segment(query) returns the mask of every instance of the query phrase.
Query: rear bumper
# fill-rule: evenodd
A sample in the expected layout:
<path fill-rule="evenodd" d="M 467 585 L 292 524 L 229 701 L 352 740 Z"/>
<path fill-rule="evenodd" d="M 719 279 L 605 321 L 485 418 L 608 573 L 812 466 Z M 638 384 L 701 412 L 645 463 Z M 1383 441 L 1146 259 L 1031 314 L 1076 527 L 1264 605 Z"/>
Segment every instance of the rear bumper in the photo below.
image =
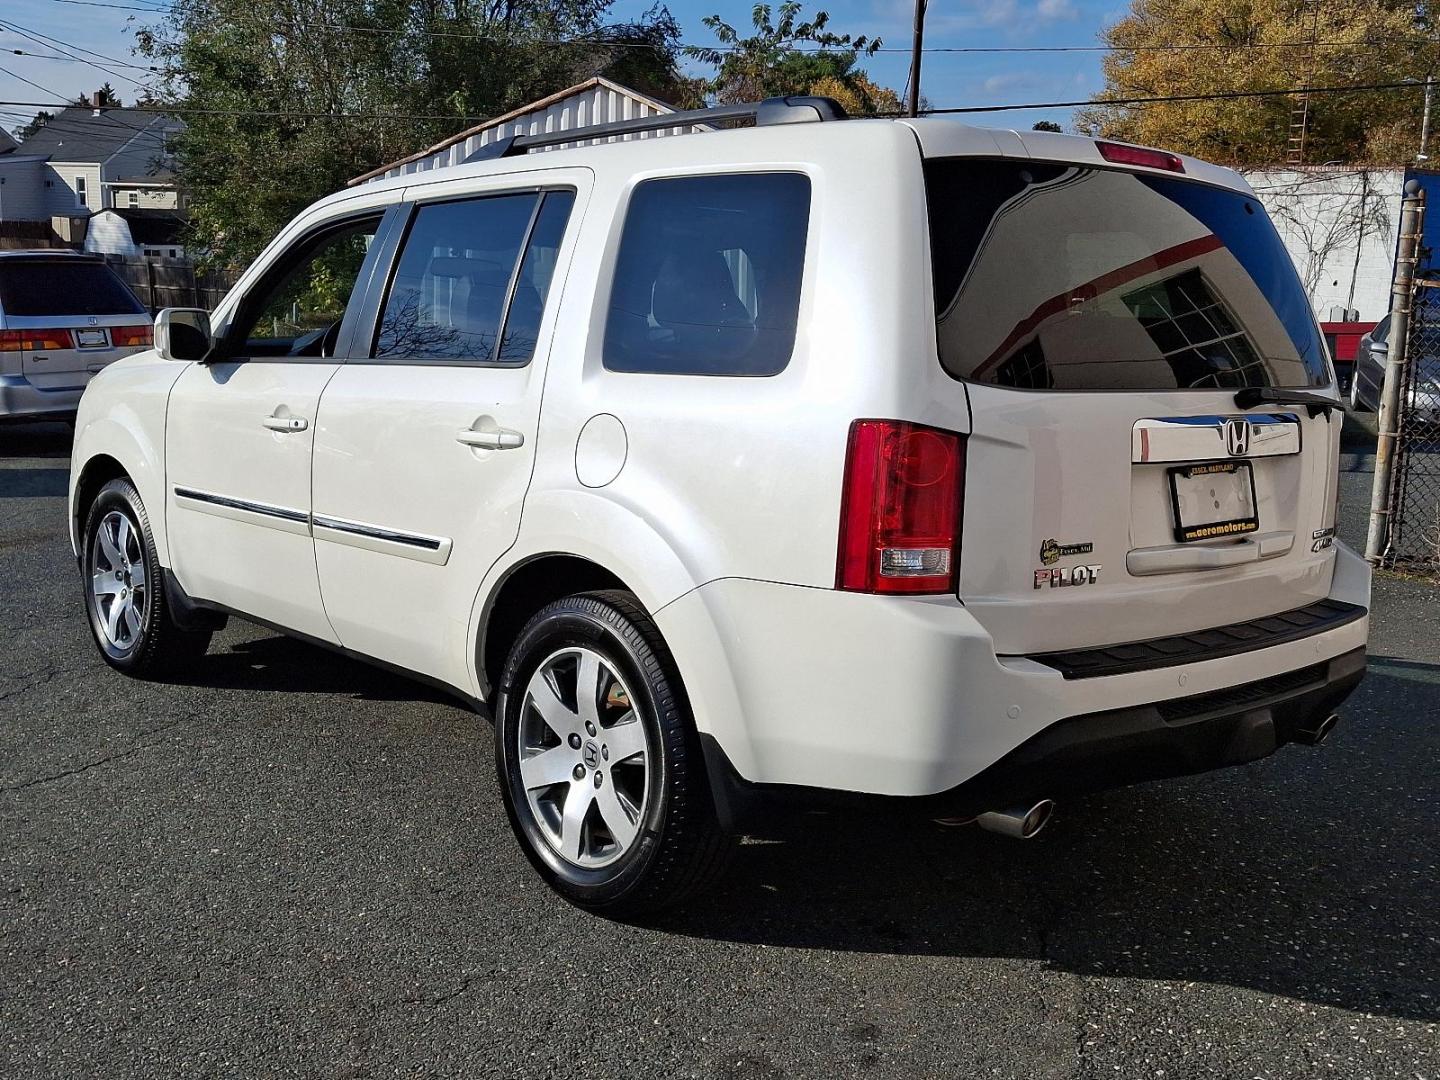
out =
<path fill-rule="evenodd" d="M 0 419 L 39 416 L 75 414 L 81 397 L 91 375 L 86 372 L 75 375 L 75 385 L 52 389 L 38 388 L 22 375 L 0 375 Z"/>
<path fill-rule="evenodd" d="M 1357 683 L 1364 666 L 1327 666 L 1348 654 L 1362 657 L 1368 634 L 1368 615 L 1316 633 L 1238 654 L 1098 677 L 1072 678 L 1029 657 L 997 657 L 990 637 L 961 604 L 947 598 L 901 599 L 727 578 L 696 589 L 656 613 L 656 621 L 675 655 L 704 743 L 740 784 L 806 788 L 914 798 L 956 792 L 1020 750 L 1059 724 L 1072 721 L 1086 731 L 1151 731 L 1138 745 L 1175 740 L 1164 754 L 1196 766 L 1169 766 L 1164 775 L 1229 763 L 1204 749 L 1239 738 L 1226 724 L 1264 727 L 1259 721 L 1237 719 L 1255 706 L 1227 708 L 1220 698 L 1285 675 L 1302 701 L 1276 698 L 1267 753 L 1291 738 L 1304 710 L 1332 707 Z M 1329 598 L 1369 609 L 1369 571 L 1361 558 L 1338 544 Z M 1221 726 L 1201 728 L 1173 722 L 1187 707 L 1175 704 L 1209 697 L 1221 712 L 1201 719 Z M 1142 721 L 1155 715 L 1172 717 L 1161 726 Z M 1248 750 L 1266 743 L 1257 733 Z"/>
<path fill-rule="evenodd" d="M 976 776 L 945 792 L 911 798 L 853 795 L 796 787 L 751 784 L 742 779 L 714 741 L 705 741 L 707 764 L 723 818 L 732 829 L 761 819 L 766 808 L 776 803 L 890 803 L 890 811 L 934 817 L 973 817 L 987 811 L 1094 792 L 1142 782 L 1206 772 L 1265 758 L 1287 743 L 1300 741 L 1345 700 L 1365 676 L 1366 655 L 1363 647 L 1307 668 L 1224 691 L 1065 719 L 1040 732 Z"/>

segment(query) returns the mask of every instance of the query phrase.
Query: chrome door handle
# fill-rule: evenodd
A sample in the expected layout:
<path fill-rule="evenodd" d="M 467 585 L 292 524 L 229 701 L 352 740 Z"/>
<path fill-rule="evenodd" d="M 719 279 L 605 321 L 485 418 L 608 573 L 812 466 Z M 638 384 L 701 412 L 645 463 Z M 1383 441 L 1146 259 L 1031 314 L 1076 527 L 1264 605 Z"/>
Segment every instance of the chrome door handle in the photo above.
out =
<path fill-rule="evenodd" d="M 498 450 L 521 448 L 524 444 L 524 436 L 521 432 L 509 429 L 479 430 L 472 428 L 458 430 L 456 440 L 461 443 L 476 448 Z"/>
<path fill-rule="evenodd" d="M 308 420 L 302 417 L 290 416 L 277 416 L 273 415 L 264 418 L 261 423 L 269 429 L 280 432 L 297 432 L 306 430 L 308 426 Z"/>

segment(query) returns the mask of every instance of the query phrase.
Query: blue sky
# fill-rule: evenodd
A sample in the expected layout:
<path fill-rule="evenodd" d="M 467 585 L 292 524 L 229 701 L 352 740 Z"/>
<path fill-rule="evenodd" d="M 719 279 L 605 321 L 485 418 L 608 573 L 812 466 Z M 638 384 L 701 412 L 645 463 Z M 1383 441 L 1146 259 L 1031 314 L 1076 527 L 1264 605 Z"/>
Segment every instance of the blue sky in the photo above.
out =
<path fill-rule="evenodd" d="M 921 90 L 936 108 L 1085 99 L 1102 87 L 1099 53 L 1023 53 L 925 55 Z M 932 47 L 1094 46 L 1099 29 L 1123 15 L 1125 0 L 931 0 L 925 44 Z M 0 18 L 78 48 L 132 62 L 133 27 L 147 18 L 139 13 L 46 0 L 6 0 Z M 28 79 L 68 98 L 92 90 L 108 79 L 130 101 L 135 87 L 126 79 L 143 79 L 145 74 L 96 58 L 109 72 L 77 63 L 15 55 L 11 50 L 39 53 L 50 51 L 12 31 L 0 28 L 0 101 L 48 101 L 52 95 L 21 80 Z M 873 77 L 899 91 L 905 83 L 909 62 L 911 0 L 835 0 L 806 7 L 806 12 L 829 10 L 833 30 L 882 37 L 887 50 L 866 62 Z M 708 43 L 712 38 L 700 20 L 717 13 L 739 29 L 750 26 L 751 0 L 671 0 L 686 42 Z M 1027 127 L 1042 117 L 1068 123 L 1071 110 L 1051 109 L 1032 112 L 981 114 L 970 119 L 986 125 Z M 617 0 L 609 16 L 617 21 L 640 16 L 651 0 Z M 37 110 L 0 104 L 0 126 L 11 129 Z M 159 4 L 164 0 L 112 0 L 116 3 Z"/>

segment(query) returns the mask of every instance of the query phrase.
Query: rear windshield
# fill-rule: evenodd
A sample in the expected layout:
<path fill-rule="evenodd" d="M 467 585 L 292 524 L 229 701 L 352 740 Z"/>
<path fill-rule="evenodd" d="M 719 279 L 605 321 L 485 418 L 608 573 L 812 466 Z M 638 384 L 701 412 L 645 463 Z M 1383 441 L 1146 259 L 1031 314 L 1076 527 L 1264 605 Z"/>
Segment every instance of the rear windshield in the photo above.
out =
<path fill-rule="evenodd" d="M 139 300 L 109 267 L 98 263 L 65 259 L 27 259 L 0 259 L 0 311 L 9 316 L 27 317 L 123 314 L 143 314 L 146 310 Z"/>
<path fill-rule="evenodd" d="M 1237 192 L 1188 181 L 1090 167 L 972 159 L 933 159 L 925 164 L 941 362 L 951 374 L 968 380 L 1031 389 L 1140 391 L 1245 387 L 1305 388 L 1329 385 L 1327 362 L 1308 299 L 1274 227 L 1257 201 Z"/>

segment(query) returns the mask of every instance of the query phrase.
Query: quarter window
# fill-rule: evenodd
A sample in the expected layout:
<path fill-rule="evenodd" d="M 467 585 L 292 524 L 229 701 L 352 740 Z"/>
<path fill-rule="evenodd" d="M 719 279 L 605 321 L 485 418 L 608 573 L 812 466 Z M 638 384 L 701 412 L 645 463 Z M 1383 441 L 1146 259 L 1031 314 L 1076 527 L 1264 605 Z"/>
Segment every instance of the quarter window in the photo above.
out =
<path fill-rule="evenodd" d="M 417 209 L 401 251 L 378 329 L 373 355 L 392 359 L 476 361 L 523 365 L 531 359 L 559 245 L 575 198 L 571 191 L 503 195 L 427 205 Z"/>
<path fill-rule="evenodd" d="M 622 233 L 603 346 L 604 366 L 613 371 L 700 375 L 763 376 L 776 374 L 787 366 L 795 341 L 810 199 L 810 181 L 802 174 L 774 173 L 659 179 L 639 184 L 631 200 Z"/>

